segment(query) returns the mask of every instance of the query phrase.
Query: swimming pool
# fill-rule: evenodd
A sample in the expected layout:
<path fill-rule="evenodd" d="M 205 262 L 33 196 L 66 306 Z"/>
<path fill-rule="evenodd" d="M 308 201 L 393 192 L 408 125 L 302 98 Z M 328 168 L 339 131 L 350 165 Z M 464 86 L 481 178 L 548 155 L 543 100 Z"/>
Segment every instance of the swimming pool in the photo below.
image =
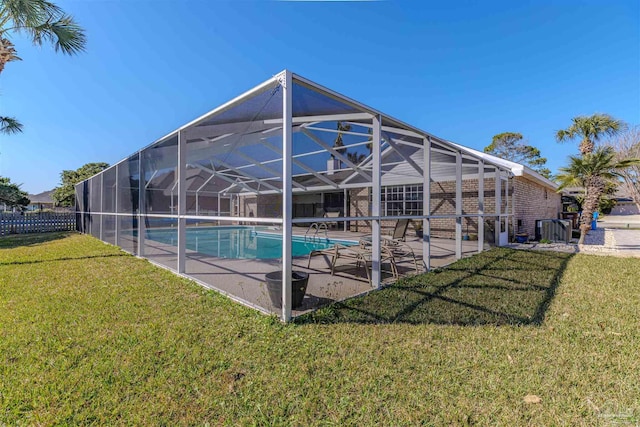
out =
<path fill-rule="evenodd" d="M 186 249 L 215 257 L 237 259 L 278 259 L 282 257 L 282 235 L 277 231 L 267 227 L 227 226 L 220 226 L 216 227 L 189 227 L 186 231 Z M 345 245 L 353 245 L 357 243 L 353 241 L 327 239 L 323 237 L 310 240 L 300 236 L 292 236 L 292 253 L 294 257 L 307 255 L 313 250 L 327 249 L 338 243 Z M 177 228 L 172 228 L 146 229 L 146 238 L 152 240 L 175 246 L 177 242 Z"/>

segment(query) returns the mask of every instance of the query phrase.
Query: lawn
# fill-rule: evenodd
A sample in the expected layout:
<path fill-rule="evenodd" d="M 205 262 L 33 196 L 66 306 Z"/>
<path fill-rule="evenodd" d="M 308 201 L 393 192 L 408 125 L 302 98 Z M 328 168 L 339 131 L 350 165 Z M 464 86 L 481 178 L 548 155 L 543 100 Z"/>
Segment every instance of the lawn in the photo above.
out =
<path fill-rule="evenodd" d="M 287 325 L 238 304 L 88 236 L 69 233 L 0 238 L 0 425 L 94 424 L 99 425 L 635 425 L 640 424 L 640 288 L 640 260 L 620 258 L 497 249 L 461 261 L 445 269 L 403 281 L 382 291 L 329 307 Z M 541 398 L 539 403 L 524 402 L 529 394 Z"/>

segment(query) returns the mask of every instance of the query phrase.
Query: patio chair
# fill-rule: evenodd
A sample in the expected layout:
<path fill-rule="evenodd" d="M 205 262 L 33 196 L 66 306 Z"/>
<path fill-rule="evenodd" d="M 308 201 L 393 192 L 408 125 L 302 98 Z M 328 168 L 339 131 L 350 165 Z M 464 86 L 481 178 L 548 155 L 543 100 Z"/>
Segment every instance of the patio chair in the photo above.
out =
<path fill-rule="evenodd" d="M 310 268 L 311 258 L 315 256 L 322 256 L 331 257 L 331 264 L 329 265 L 333 265 L 333 259 L 335 255 L 336 250 L 334 245 L 334 247 L 328 247 L 330 248 L 312 250 L 309 254 L 308 257 L 308 263 L 307 268 Z"/>
<path fill-rule="evenodd" d="M 417 275 L 419 272 L 419 268 L 416 256 L 414 250 L 407 244 L 402 242 L 385 239 L 382 243 L 384 248 L 388 251 L 393 258 L 397 274 L 397 267 L 398 261 L 404 258 L 408 258 L 413 259 L 414 264 L 416 273 Z"/>
<path fill-rule="evenodd" d="M 335 244 L 334 248 L 334 254 L 332 259 L 331 274 L 334 275 L 338 259 L 344 259 L 356 261 L 356 267 L 359 268 L 361 264 L 364 266 L 365 271 L 369 284 L 371 284 L 371 276 L 368 264 L 372 264 L 372 253 L 371 246 L 346 246 L 339 244 Z M 385 247 L 381 247 L 381 263 L 388 261 L 391 267 L 391 272 L 394 278 L 398 279 L 398 273 L 395 260 L 389 249 Z"/>
<path fill-rule="evenodd" d="M 399 219 L 396 223 L 395 227 L 390 240 L 395 241 L 405 241 L 405 238 L 408 227 L 410 220 L 406 218 L 402 218 L 404 219 Z"/>
<path fill-rule="evenodd" d="M 324 217 L 327 218 L 336 218 L 340 216 L 340 212 L 325 212 Z M 327 226 L 336 227 L 337 229 L 338 225 L 338 222 L 336 221 L 332 222 L 326 222 Z"/>
<path fill-rule="evenodd" d="M 419 268 L 414 250 L 406 243 L 404 241 L 409 222 L 409 219 L 401 219 L 397 221 L 392 236 L 382 236 L 381 242 L 382 246 L 394 260 L 394 267 L 396 270 L 396 276 L 398 275 L 397 268 L 398 260 L 405 258 L 409 258 L 413 259 L 414 265 L 417 273 L 419 273 Z M 360 239 L 361 246 L 369 246 L 372 242 L 371 236 L 366 236 Z"/>
<path fill-rule="evenodd" d="M 400 242 L 404 242 L 406 234 L 410 220 L 405 218 L 397 220 L 397 221 L 392 234 L 390 235 L 381 235 L 383 242 L 391 243 Z M 372 239 L 372 235 L 368 235 L 360 238 L 361 243 L 367 244 L 371 244 Z"/>

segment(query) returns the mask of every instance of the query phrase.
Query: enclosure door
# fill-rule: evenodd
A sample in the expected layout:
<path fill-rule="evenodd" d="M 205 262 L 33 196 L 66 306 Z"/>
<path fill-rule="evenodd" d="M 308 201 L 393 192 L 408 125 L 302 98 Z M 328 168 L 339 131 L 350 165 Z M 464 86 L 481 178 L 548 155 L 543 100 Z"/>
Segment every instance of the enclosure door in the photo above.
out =
<path fill-rule="evenodd" d="M 509 217 L 507 216 L 509 211 L 509 183 L 507 177 L 500 177 L 500 200 L 499 213 L 500 215 L 498 224 L 499 230 L 498 237 L 498 246 L 503 246 L 508 244 L 509 238 L 509 229 L 508 225 Z"/>

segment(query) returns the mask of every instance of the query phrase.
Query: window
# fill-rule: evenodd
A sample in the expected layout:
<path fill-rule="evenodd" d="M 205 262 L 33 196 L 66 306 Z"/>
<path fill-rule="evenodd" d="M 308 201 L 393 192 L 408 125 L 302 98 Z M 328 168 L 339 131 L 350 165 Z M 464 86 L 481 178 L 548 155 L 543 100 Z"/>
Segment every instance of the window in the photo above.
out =
<path fill-rule="evenodd" d="M 381 213 L 385 216 L 416 215 L 423 215 L 423 185 L 404 185 L 402 186 L 397 186 L 383 187 L 381 193 L 382 209 Z"/>

